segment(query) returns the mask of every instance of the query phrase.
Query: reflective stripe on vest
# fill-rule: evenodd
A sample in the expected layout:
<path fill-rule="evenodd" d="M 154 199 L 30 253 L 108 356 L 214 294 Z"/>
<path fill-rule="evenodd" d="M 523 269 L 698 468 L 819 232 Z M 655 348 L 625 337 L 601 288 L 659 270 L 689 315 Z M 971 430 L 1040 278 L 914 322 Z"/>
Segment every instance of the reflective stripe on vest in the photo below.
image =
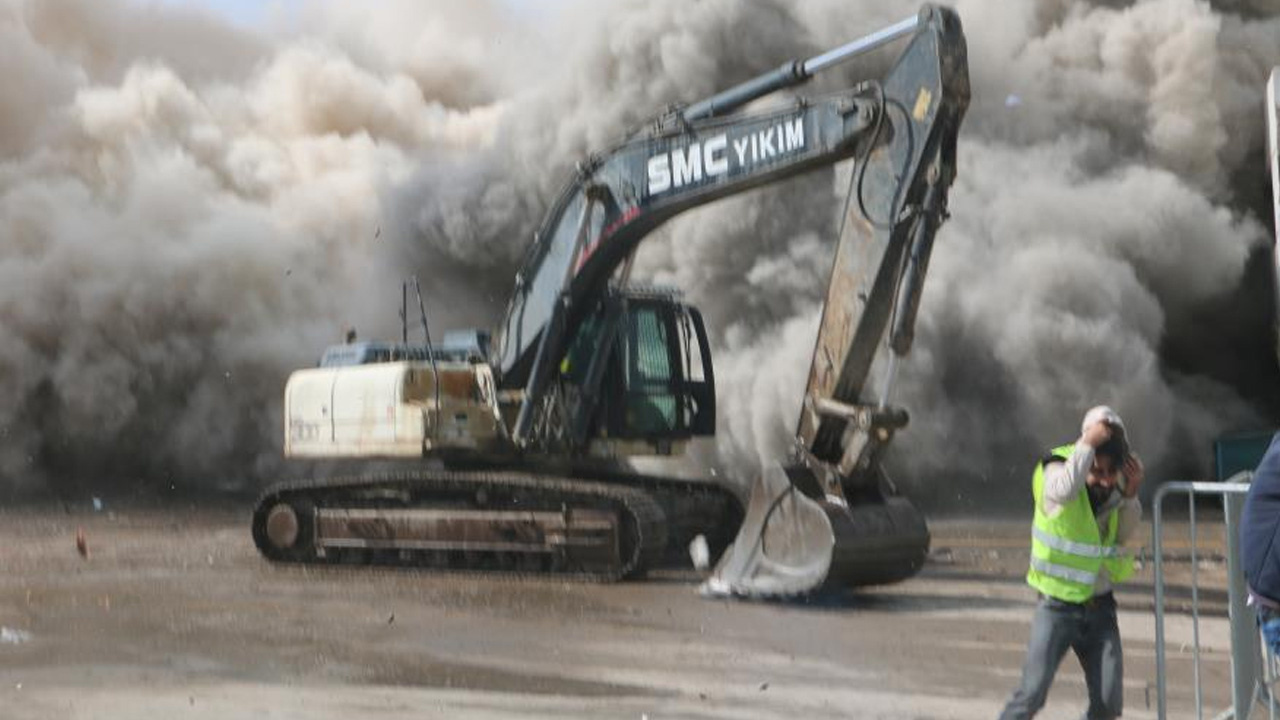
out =
<path fill-rule="evenodd" d="M 1050 548 L 1078 556 L 1104 558 L 1116 557 L 1121 554 L 1116 546 L 1107 546 L 1076 542 L 1050 534 L 1033 525 L 1032 531 L 1033 537 Z"/>
<path fill-rule="evenodd" d="M 1091 586 L 1097 581 L 1097 574 L 1053 563 L 1033 556 L 1030 561 L 1030 567 L 1041 573 L 1062 579 Z"/>

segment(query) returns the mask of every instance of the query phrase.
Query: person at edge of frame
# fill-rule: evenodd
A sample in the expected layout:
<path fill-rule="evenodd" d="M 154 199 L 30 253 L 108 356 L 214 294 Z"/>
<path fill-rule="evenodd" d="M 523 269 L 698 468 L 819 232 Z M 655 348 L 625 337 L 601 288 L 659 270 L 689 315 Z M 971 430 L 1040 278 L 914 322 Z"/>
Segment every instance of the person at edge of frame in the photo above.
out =
<path fill-rule="evenodd" d="M 1280 653 L 1280 541 L 1280 480 L 1280 433 L 1276 433 L 1253 475 L 1242 512 L 1240 532 L 1241 559 L 1249 594 L 1249 603 L 1256 611 L 1263 638 L 1273 655 Z"/>
<path fill-rule="evenodd" d="M 1133 574 L 1134 560 L 1120 548 L 1141 523 L 1142 508 L 1137 493 L 1145 475 L 1141 460 L 1130 450 L 1122 420 L 1110 407 L 1096 406 L 1085 413 L 1078 441 L 1053 449 L 1035 468 L 1031 485 L 1035 505 L 1032 529 L 1032 549 L 1027 583 L 1039 593 L 1020 684 L 1000 715 L 1000 720 L 1031 718 L 1042 708 L 1056 672 L 1068 649 L 1073 650 L 1083 669 L 1089 696 L 1085 720 L 1110 720 L 1121 716 L 1123 708 L 1123 657 L 1112 586 Z"/>

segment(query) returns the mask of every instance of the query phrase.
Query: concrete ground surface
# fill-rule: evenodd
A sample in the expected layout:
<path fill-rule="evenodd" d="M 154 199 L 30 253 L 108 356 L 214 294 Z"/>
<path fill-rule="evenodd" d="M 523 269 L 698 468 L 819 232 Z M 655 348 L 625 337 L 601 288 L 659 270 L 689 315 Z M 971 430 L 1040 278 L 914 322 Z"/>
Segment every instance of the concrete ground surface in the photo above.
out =
<path fill-rule="evenodd" d="M 64 718 L 192 719 L 263 718 L 325 720 L 424 718 L 797 718 L 994 719 L 1018 677 L 1035 597 L 1021 580 L 1027 559 L 1027 521 L 934 521 L 931 560 L 918 578 L 811 604 L 742 603 L 701 599 L 694 574 L 672 573 L 643 582 L 600 585 L 355 568 L 302 568 L 269 564 L 258 556 L 248 534 L 248 510 L 186 508 L 84 512 L 43 509 L 0 509 L 0 716 L 9 720 Z M 1150 563 L 1118 593 L 1125 650 L 1125 718 L 1154 718 L 1156 706 L 1153 602 Z M 1227 706 L 1229 669 L 1220 524 L 1200 528 L 1210 547 L 1196 564 L 1203 611 L 1197 631 L 1206 650 L 1200 665 L 1208 718 Z M 1187 545 L 1171 533 L 1169 647 L 1170 717 L 1194 717 L 1191 651 Z M 1041 719 L 1078 718 L 1086 702 L 1082 675 L 1073 657 L 1067 656 Z M 88 558 L 75 548 L 82 528 Z"/>

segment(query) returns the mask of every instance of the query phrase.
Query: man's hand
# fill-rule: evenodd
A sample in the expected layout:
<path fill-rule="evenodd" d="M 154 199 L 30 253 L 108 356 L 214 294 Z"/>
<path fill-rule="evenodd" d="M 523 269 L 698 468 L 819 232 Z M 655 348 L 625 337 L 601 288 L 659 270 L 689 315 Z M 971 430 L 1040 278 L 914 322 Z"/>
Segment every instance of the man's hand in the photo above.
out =
<path fill-rule="evenodd" d="M 1112 429 L 1109 423 L 1102 421 L 1098 421 L 1093 423 L 1084 429 L 1081 440 L 1093 448 L 1096 449 L 1109 440 L 1112 435 Z"/>
<path fill-rule="evenodd" d="M 1130 454 L 1123 464 L 1122 471 L 1126 480 L 1124 487 L 1123 494 L 1126 498 L 1131 498 L 1136 497 L 1139 488 L 1144 478 L 1144 467 L 1141 461 L 1136 454 Z"/>

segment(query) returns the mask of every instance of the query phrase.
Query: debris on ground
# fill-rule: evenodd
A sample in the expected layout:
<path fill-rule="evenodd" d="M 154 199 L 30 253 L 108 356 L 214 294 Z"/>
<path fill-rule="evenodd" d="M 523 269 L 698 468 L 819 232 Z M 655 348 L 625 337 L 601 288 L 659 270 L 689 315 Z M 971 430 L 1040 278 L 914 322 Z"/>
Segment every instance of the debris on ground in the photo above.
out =
<path fill-rule="evenodd" d="M 0 627 L 0 644 L 11 644 L 16 645 L 28 642 L 32 639 L 32 635 L 28 632 L 7 627 Z"/>
<path fill-rule="evenodd" d="M 708 543 L 704 535 L 698 534 L 690 544 L 689 549 L 690 556 L 694 567 L 700 572 L 704 572 L 710 569 L 710 552 Z"/>

